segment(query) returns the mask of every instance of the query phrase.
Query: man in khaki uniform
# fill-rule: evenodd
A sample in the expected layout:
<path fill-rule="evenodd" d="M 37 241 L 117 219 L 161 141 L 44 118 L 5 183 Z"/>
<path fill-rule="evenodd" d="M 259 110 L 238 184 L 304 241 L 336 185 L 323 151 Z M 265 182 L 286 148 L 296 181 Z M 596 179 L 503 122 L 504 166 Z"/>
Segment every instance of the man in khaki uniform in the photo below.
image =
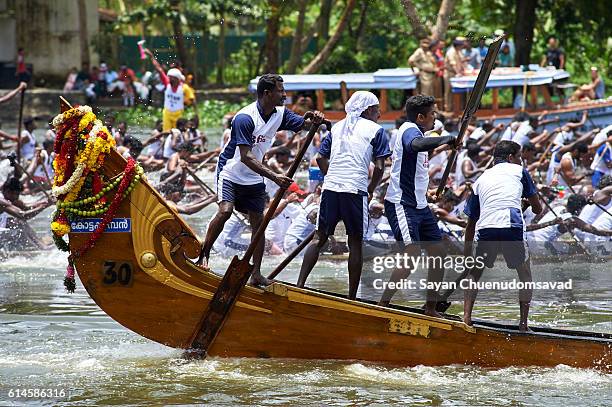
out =
<path fill-rule="evenodd" d="M 425 38 L 420 40 L 420 47 L 409 57 L 408 61 L 411 66 L 418 69 L 419 71 L 418 75 L 420 84 L 420 93 L 425 95 L 434 96 L 434 82 L 436 78 L 436 73 L 440 70 L 436 66 L 436 61 L 434 56 L 430 49 L 430 38 Z"/>
<path fill-rule="evenodd" d="M 451 78 L 457 76 L 461 76 L 464 74 L 463 61 L 461 50 L 464 46 L 465 38 L 457 37 L 447 51 L 445 55 L 444 66 L 445 64 L 444 83 L 445 87 L 444 91 L 445 111 L 452 111 L 453 106 L 452 105 Z"/>

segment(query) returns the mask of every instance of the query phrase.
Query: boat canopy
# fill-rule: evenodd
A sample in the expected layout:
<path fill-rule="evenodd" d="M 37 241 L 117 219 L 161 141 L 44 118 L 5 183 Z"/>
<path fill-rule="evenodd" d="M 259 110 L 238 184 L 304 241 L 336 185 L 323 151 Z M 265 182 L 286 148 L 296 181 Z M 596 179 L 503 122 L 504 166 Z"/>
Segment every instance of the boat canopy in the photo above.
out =
<path fill-rule="evenodd" d="M 310 74 L 282 75 L 285 91 L 318 90 L 341 90 L 341 82 L 346 82 L 346 89 L 415 89 L 417 84 L 417 77 L 411 68 L 395 68 L 391 69 L 380 69 L 372 73 L 321 74 Z M 248 90 L 255 93 L 259 76 L 249 82 Z"/>
<path fill-rule="evenodd" d="M 487 84 L 486 88 L 494 88 L 518 86 L 524 86 L 526 80 L 526 84 L 530 86 L 545 85 L 558 80 L 569 78 L 570 74 L 567 71 L 559 69 L 550 69 L 531 64 L 528 71 L 524 71 L 520 68 L 497 68 L 493 70 Z M 478 71 L 474 70 L 471 74 L 457 77 L 451 79 L 452 92 L 456 93 L 461 93 L 472 89 L 476 81 Z"/>

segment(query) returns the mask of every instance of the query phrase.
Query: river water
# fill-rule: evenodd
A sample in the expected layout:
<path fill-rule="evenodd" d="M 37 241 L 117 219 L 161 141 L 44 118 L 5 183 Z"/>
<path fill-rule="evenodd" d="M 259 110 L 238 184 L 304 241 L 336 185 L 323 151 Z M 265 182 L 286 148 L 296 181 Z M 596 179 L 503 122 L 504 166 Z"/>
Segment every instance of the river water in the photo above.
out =
<path fill-rule="evenodd" d="M 97 405 L 120 404 L 143 405 L 182 404 L 228 405 L 525 405 L 557 405 L 596 406 L 609 405 L 612 398 L 612 375 L 588 369 L 576 369 L 561 365 L 553 368 L 523 367 L 499 369 L 486 369 L 470 366 L 417 367 L 400 368 L 355 361 L 319 361 L 213 358 L 202 361 L 188 361 L 182 358 L 182 352 L 150 341 L 135 334 L 115 322 L 96 306 L 78 281 L 76 294 L 66 294 L 62 282 L 66 264 L 64 254 L 55 250 L 47 253 L 26 253 L 18 257 L 0 260 L 0 405 L 31 404 L 56 405 Z M 538 325 L 612 333 L 612 287 L 609 262 L 597 264 L 564 263 L 538 266 L 535 278 L 573 279 L 574 289 L 570 291 L 535 292 L 530 321 Z M 479 295 L 474 317 L 516 322 L 518 315 L 516 292 L 489 292 Z M 346 293 L 347 275 L 345 262 L 322 261 L 317 265 L 308 282 L 311 287 Z M 14 398 L 15 389 L 37 389 L 66 391 L 66 397 Z M 200 235 L 214 210 L 211 205 L 201 213 L 185 218 Z M 361 297 L 373 297 L 378 293 L 372 289 L 372 266 L 366 263 Z M 39 233 L 46 233 L 51 213 L 49 208 L 31 223 Z M 486 277 L 492 280 L 509 278 L 511 272 L 500 261 Z M 296 261 L 278 278 L 291 282 L 296 282 L 300 262 Z M 213 256 L 211 264 L 214 270 L 224 271 L 230 260 Z M 281 258 L 265 257 L 264 274 L 280 262 Z M 407 295 L 398 297 L 399 302 L 420 306 L 419 298 Z M 460 303 L 450 309 L 451 314 L 460 312 Z M 209 181 L 212 175 L 202 173 Z"/>

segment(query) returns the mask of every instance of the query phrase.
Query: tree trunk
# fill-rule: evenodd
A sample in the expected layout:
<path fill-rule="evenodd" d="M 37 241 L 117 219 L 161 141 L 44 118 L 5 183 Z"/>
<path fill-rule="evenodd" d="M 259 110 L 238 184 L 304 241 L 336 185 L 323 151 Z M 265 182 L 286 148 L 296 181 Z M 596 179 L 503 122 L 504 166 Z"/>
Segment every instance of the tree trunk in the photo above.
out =
<path fill-rule="evenodd" d="M 351 14 L 356 4 L 356 0 L 347 0 L 347 4 L 333 35 L 329 39 L 323 48 L 313 59 L 303 71 L 304 74 L 311 74 L 318 71 L 326 61 L 339 41 L 346 27 Z"/>
<path fill-rule="evenodd" d="M 295 73 L 297 67 L 300 61 L 301 52 L 302 48 L 301 47 L 303 35 L 304 24 L 307 5 L 308 0 L 298 0 L 298 8 L 299 12 L 298 17 L 296 28 L 293 39 L 289 62 L 287 68 L 286 73 L 291 74 Z"/>
<path fill-rule="evenodd" d="M 304 34 L 301 43 L 300 48 L 303 52 L 308 46 L 313 37 L 317 30 L 319 25 L 322 18 L 320 14 L 319 15 L 313 24 L 309 27 L 308 31 Z"/>
<path fill-rule="evenodd" d="M 537 0 L 516 0 L 516 9 L 515 14 L 516 18 L 514 28 L 515 50 L 515 63 L 517 66 L 524 65 L 528 65 L 530 62 L 530 55 L 533 43 L 533 34 L 536 21 L 536 14 Z"/>
<path fill-rule="evenodd" d="M 278 59 L 279 47 L 278 34 L 280 27 L 280 0 L 267 0 L 270 7 L 270 15 L 267 20 L 266 37 L 264 46 L 266 58 L 266 64 L 263 70 L 267 73 L 277 73 L 279 69 L 279 57 Z"/>
<path fill-rule="evenodd" d="M 424 24 L 420 20 L 417 13 L 414 3 L 410 0 L 401 0 L 402 5 L 405 13 L 412 27 L 412 33 L 419 39 L 427 37 L 429 33 Z"/>
<path fill-rule="evenodd" d="M 455 6 L 455 0 L 442 0 L 438 14 L 435 26 L 432 31 L 432 40 L 441 40 L 445 39 L 448 28 L 449 22 Z"/>
<path fill-rule="evenodd" d="M 180 0 L 170 0 L 171 7 L 176 14 L 172 19 L 172 24 L 173 30 L 176 46 L 178 58 L 181 63 L 181 65 L 185 70 L 189 70 L 188 67 L 189 63 L 184 40 L 179 13 L 180 12 L 179 7 Z"/>
<path fill-rule="evenodd" d="M 366 17 L 367 11 L 370 1 L 368 0 L 363 0 L 361 7 L 359 23 L 356 30 L 354 34 L 355 44 L 355 53 L 362 48 L 361 44 L 363 35 L 365 28 Z"/>
<path fill-rule="evenodd" d="M 85 63 L 90 64 L 89 41 L 87 25 L 87 12 L 85 0 L 77 0 L 78 11 L 79 31 L 80 52 L 81 62 L 83 64 Z"/>
<path fill-rule="evenodd" d="M 332 4 L 333 6 L 333 0 L 321 0 L 320 11 L 320 17 L 318 27 L 317 50 L 321 49 L 324 43 L 328 41 L 329 37 L 329 30 L 331 14 Z"/>
<path fill-rule="evenodd" d="M 220 31 L 218 45 L 218 61 L 217 70 L 216 83 L 220 85 L 224 83 L 224 78 L 225 56 L 225 41 L 226 23 L 224 19 L 224 15 L 225 14 L 221 13 L 220 18 Z"/>

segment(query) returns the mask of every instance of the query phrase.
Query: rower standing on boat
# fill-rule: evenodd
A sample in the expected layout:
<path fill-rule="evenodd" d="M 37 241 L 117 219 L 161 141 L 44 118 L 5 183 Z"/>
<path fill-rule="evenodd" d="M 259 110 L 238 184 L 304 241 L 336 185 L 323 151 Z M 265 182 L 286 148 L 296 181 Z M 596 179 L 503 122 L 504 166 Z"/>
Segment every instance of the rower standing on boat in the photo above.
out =
<path fill-rule="evenodd" d="M 434 97 L 417 94 L 407 99 L 406 106 L 407 121 L 400 127 L 393 151 L 390 183 L 385 198 L 385 212 L 397 241 L 407 245 L 406 251 L 418 256 L 420 252 L 419 248 L 408 244 L 412 242 L 435 242 L 427 247 L 429 255 L 442 255 L 444 250 L 440 243 L 442 238 L 436 221 L 428 205 L 426 196 L 429 183 L 429 153 L 441 145 L 455 145 L 456 136 L 425 137 L 423 133 L 432 129 L 436 117 Z M 433 316 L 440 316 L 436 310 L 437 296 L 435 291 L 429 289 L 424 313 Z M 387 306 L 396 291 L 387 285 L 378 305 Z M 408 277 L 411 271 L 404 268 L 396 268 L 391 277 L 391 281 L 395 282 Z M 429 270 L 428 281 L 442 281 L 443 269 L 436 267 Z"/>
<path fill-rule="evenodd" d="M 362 247 L 364 235 L 367 231 L 369 216 L 368 203 L 380 181 L 384 171 L 384 160 L 391 154 L 384 130 L 377 122 L 380 117 L 380 107 L 378 98 L 372 93 L 367 91 L 356 91 L 345 104 L 346 118 L 335 124 L 330 133 L 322 142 L 317 161 L 321 170 L 325 174 L 316 235 L 312 242 L 307 247 L 297 283 L 298 287 L 304 287 L 307 278 L 317 261 L 321 250 L 334 231 L 338 222 L 343 221 L 348 235 L 349 255 L 348 263 L 349 279 L 349 299 L 356 299 L 363 264 Z M 372 178 L 368 186 L 368 171 L 371 160 L 376 164 Z"/>
<path fill-rule="evenodd" d="M 217 194 L 219 202 L 218 212 L 209 224 L 198 263 L 207 267 L 211 249 L 235 207 L 239 212 L 248 213 L 252 230 L 257 230 L 262 221 L 267 196 L 263 177 L 269 178 L 282 188 L 288 188 L 294 180 L 284 175 L 275 173 L 261 163 L 265 154 L 269 149 L 277 131 L 282 130 L 300 131 L 305 126 L 305 119 L 324 116 L 319 112 L 307 112 L 303 117 L 284 107 L 286 96 L 281 75 L 266 74 L 260 77 L 257 87 L 257 100 L 239 111 L 233 118 L 230 138 L 219 157 L 216 173 Z M 260 241 L 253 255 L 254 268 L 250 282 L 255 285 L 267 285 L 271 282 L 261 275 L 260 269 L 264 248 L 264 240 Z"/>
<path fill-rule="evenodd" d="M 499 252 L 503 253 L 507 266 L 517 270 L 520 282 L 532 282 L 528 252 L 524 239 L 525 228 L 522 212 L 522 198 L 527 199 L 534 213 L 539 215 L 542 211 L 536 188 L 530 175 L 522 166 L 521 149 L 520 144 L 510 141 L 502 141 L 496 147 L 494 153 L 495 166 L 485 171 L 472 187 L 473 191 L 464 210 L 468 218 L 465 236 L 464 256 L 484 257 L 484 265 L 488 268 L 492 268 Z M 520 315 L 519 330 L 526 331 L 530 301 L 532 296 L 532 289 L 519 289 Z M 464 290 L 464 322 L 468 325 L 472 325 L 471 315 L 477 292 L 477 287 Z M 477 282 L 482 275 L 484 268 L 472 268 L 465 279 Z M 475 232 L 477 236 L 477 245 L 473 255 L 472 247 Z"/>

